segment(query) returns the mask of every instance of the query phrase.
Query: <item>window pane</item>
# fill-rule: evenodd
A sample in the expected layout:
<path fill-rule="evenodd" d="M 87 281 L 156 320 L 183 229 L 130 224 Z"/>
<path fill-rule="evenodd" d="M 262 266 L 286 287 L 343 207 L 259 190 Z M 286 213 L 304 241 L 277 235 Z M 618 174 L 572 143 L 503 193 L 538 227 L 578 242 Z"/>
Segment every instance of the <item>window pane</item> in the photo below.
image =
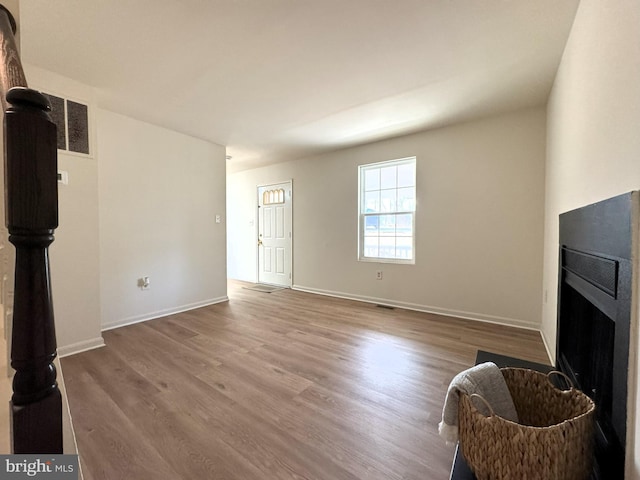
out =
<path fill-rule="evenodd" d="M 396 215 L 396 235 L 400 237 L 400 236 L 405 237 L 409 237 L 413 236 L 413 216 L 410 214 L 406 214 L 402 215 Z"/>
<path fill-rule="evenodd" d="M 395 226 L 396 215 L 381 215 L 380 218 L 380 236 L 395 236 L 395 230 L 396 224 Z"/>
<path fill-rule="evenodd" d="M 396 241 L 395 237 L 380 237 L 379 248 L 379 257 L 384 258 L 395 258 L 396 251 L 395 241 Z"/>
<path fill-rule="evenodd" d="M 364 253 L 363 251 L 365 257 L 378 257 L 379 250 L 378 241 L 378 237 L 365 237 L 364 242 Z"/>
<path fill-rule="evenodd" d="M 376 168 L 372 168 L 374 169 L 369 169 L 365 170 L 364 177 L 365 191 L 378 190 L 380 187 L 380 169 Z"/>
<path fill-rule="evenodd" d="M 379 236 L 379 225 L 380 217 L 377 215 L 372 215 L 370 216 L 365 216 L 364 219 L 365 224 L 364 227 L 364 236 Z"/>
<path fill-rule="evenodd" d="M 396 237 L 396 257 L 399 258 L 409 260 L 413 258 L 413 241 L 411 237 Z"/>
<path fill-rule="evenodd" d="M 396 206 L 396 192 L 395 188 L 390 190 L 384 190 L 380 192 L 380 207 L 382 212 L 393 212 L 397 211 Z"/>
<path fill-rule="evenodd" d="M 376 213 L 380 212 L 380 191 L 375 191 L 371 192 L 365 192 L 365 201 L 363 207 L 363 213 Z"/>
<path fill-rule="evenodd" d="M 397 177 L 396 179 L 397 166 L 392 166 L 390 167 L 385 167 L 380 169 L 380 188 L 383 189 L 394 188 L 397 186 L 396 183 Z"/>
<path fill-rule="evenodd" d="M 415 187 L 410 187 L 408 188 L 399 188 L 397 191 L 398 198 L 397 205 L 397 211 L 415 211 Z"/>
<path fill-rule="evenodd" d="M 397 187 L 404 187 L 415 186 L 415 163 L 405 164 L 398 166 L 398 178 Z"/>

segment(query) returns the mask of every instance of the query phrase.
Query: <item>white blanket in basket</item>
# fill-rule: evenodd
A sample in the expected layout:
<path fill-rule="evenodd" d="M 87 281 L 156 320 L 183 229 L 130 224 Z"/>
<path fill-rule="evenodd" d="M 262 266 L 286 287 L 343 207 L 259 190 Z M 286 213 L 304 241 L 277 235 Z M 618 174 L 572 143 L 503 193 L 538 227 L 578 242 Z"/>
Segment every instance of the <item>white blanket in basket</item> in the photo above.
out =
<path fill-rule="evenodd" d="M 458 410 L 459 392 L 464 392 L 469 395 L 478 394 L 482 396 L 491 407 L 496 415 L 517 423 L 518 417 L 512 398 L 500 369 L 492 362 L 485 362 L 461 372 L 453 378 L 448 388 L 443 409 L 442 420 L 439 424 L 439 434 L 448 442 L 456 442 L 458 438 Z M 490 414 L 480 402 L 474 402 L 479 411 L 486 415 Z"/>

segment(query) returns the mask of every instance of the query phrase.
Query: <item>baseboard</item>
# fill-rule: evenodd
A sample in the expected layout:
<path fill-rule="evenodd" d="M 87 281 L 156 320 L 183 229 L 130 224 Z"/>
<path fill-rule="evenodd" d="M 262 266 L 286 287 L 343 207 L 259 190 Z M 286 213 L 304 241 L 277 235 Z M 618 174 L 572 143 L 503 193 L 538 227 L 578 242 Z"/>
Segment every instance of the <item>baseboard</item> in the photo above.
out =
<path fill-rule="evenodd" d="M 292 289 L 304 292 L 364 302 L 389 306 L 428 313 L 460 318 L 520 328 L 529 330 L 540 331 L 540 326 L 532 322 L 522 320 L 463 311 L 448 309 L 426 305 L 405 302 L 401 302 L 394 300 L 326 290 L 319 289 L 297 285 L 293 285 Z"/>
<path fill-rule="evenodd" d="M 543 330 L 541 329 L 540 333 L 546 351 L 549 359 L 550 364 L 555 365 L 555 355 L 549 347 L 546 337 Z"/>
<path fill-rule="evenodd" d="M 105 346 L 102 336 L 91 339 L 62 347 L 57 348 L 58 357 L 60 358 L 72 355 L 86 351 L 98 348 Z"/>
<path fill-rule="evenodd" d="M 171 315 L 215 304 L 224 302 L 229 300 L 227 296 L 225 296 L 180 306 L 134 316 L 106 323 L 102 325 L 102 331 L 106 331 L 117 328 L 142 322 Z"/>

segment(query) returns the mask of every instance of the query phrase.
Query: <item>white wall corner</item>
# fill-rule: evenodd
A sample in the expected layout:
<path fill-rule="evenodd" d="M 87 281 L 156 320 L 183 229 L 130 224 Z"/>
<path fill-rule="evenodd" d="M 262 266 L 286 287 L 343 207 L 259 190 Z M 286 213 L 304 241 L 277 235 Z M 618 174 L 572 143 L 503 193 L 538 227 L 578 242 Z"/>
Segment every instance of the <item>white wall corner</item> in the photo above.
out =
<path fill-rule="evenodd" d="M 79 342 L 69 345 L 64 346 L 57 349 L 59 359 L 72 355 L 106 346 L 104 340 L 102 336 L 91 339 Z"/>

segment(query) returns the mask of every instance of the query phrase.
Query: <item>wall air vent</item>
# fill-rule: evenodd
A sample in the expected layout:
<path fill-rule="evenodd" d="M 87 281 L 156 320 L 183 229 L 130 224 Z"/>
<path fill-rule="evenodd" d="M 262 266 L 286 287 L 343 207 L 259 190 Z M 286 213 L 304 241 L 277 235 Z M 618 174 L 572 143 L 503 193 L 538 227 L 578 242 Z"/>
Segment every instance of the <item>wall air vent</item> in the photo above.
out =
<path fill-rule="evenodd" d="M 90 155 L 89 141 L 89 126 L 88 105 L 57 96 L 43 92 L 43 93 L 50 101 L 52 109 L 50 115 L 57 127 L 57 144 L 58 150 L 76 153 L 86 155 Z"/>

